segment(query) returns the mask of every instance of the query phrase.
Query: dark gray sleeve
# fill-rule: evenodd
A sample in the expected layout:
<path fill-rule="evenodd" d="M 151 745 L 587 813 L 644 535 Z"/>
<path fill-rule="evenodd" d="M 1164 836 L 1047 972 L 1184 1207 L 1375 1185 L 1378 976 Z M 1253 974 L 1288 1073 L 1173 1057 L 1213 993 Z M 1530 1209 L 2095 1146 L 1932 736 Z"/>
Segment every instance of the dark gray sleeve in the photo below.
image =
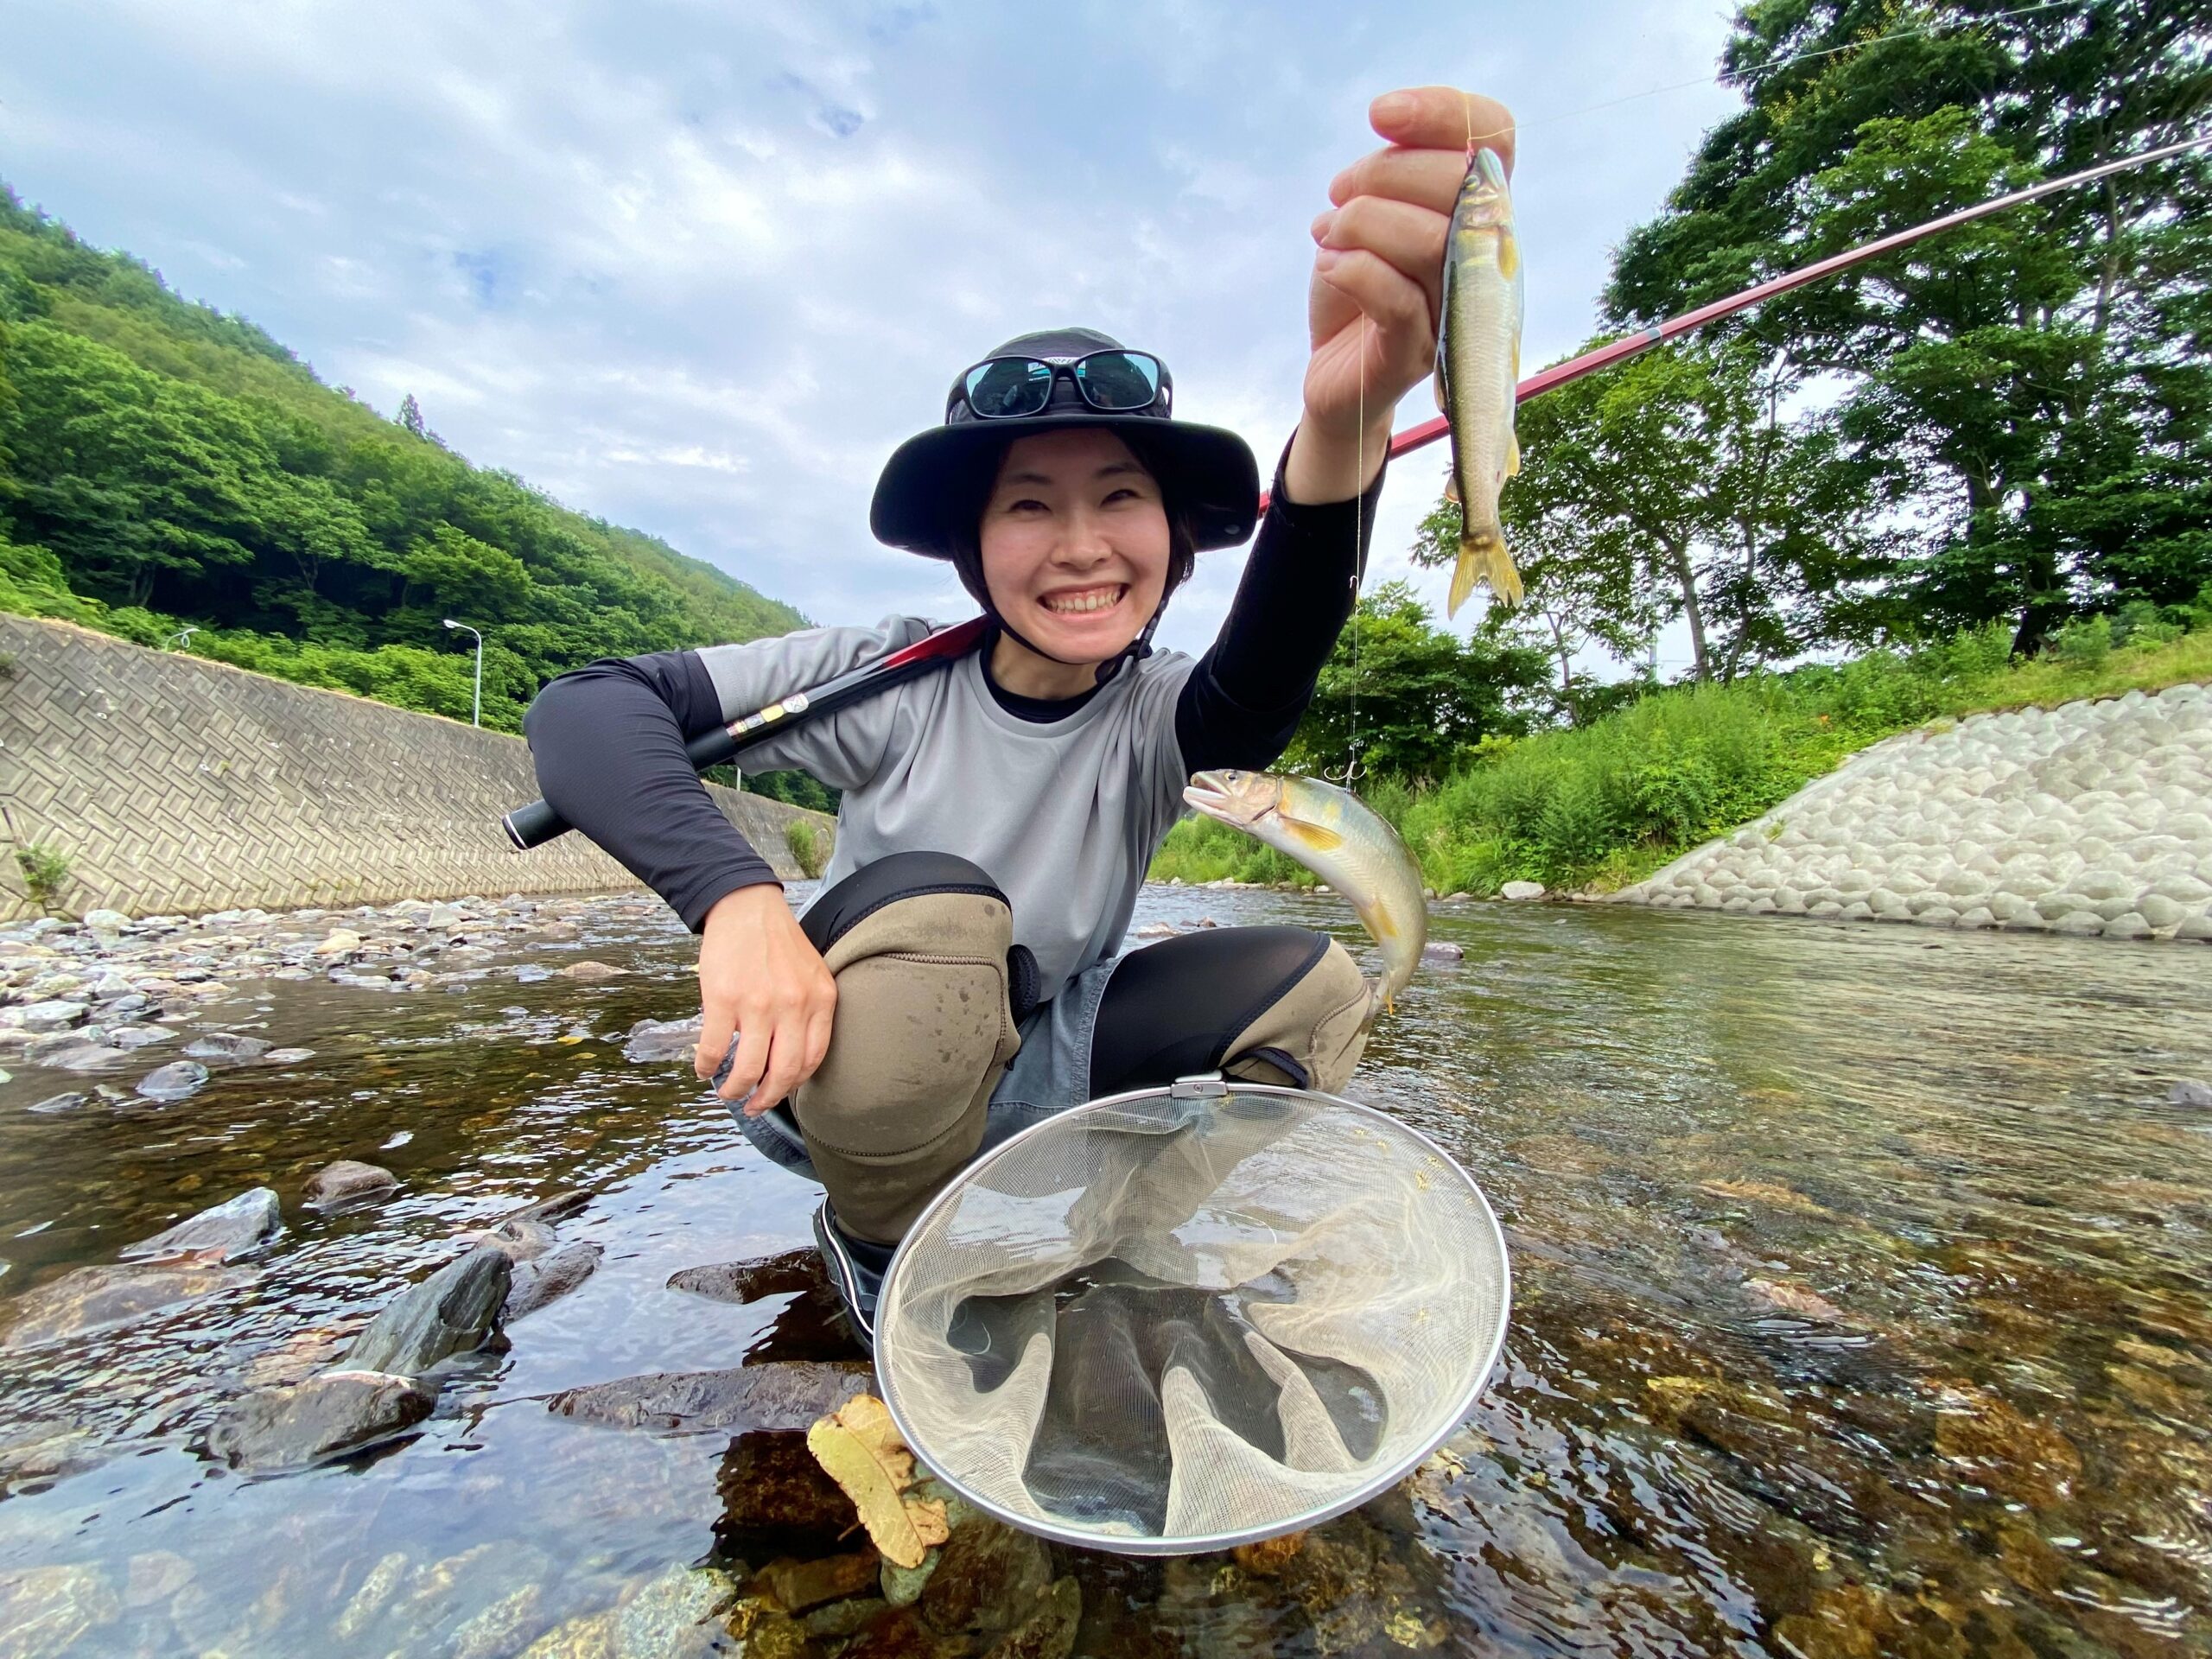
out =
<path fill-rule="evenodd" d="M 1281 756 L 1310 702 L 1320 671 L 1353 608 L 1355 569 L 1363 573 L 1387 463 L 1362 497 L 1332 503 L 1300 505 L 1287 500 L 1279 462 L 1268 506 L 1255 539 L 1234 602 L 1214 643 L 1199 660 L 1182 690 L 1176 713 L 1176 735 L 1189 772 L 1224 766 L 1263 771 Z"/>
<path fill-rule="evenodd" d="M 599 661 L 552 680 L 538 694 L 525 715 L 524 728 L 545 800 L 568 822 L 664 899 L 695 933 L 700 931 L 713 904 L 738 887 L 778 881 L 773 870 L 714 804 L 685 753 L 685 741 L 725 723 L 715 685 L 697 653 L 687 651 Z"/>

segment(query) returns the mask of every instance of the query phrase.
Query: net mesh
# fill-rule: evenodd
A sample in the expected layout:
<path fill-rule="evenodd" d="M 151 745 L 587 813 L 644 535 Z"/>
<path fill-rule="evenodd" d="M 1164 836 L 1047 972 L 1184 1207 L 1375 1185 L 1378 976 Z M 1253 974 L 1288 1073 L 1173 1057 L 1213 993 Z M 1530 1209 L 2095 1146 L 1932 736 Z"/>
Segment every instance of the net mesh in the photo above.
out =
<path fill-rule="evenodd" d="M 1361 1502 L 1435 1446 L 1471 1403 L 1498 1347 L 1508 1304 L 1508 1270 L 1497 1222 L 1473 1183 L 1427 1141 L 1370 1109 L 1306 1091 L 1233 1084 L 1210 1096 L 1152 1090 L 1079 1108 L 1019 1137 L 971 1169 L 922 1219 L 901 1247 L 877 1313 L 878 1375 L 910 1445 L 938 1472 L 999 1513 L 1109 1547 L 1264 1535 Z"/>

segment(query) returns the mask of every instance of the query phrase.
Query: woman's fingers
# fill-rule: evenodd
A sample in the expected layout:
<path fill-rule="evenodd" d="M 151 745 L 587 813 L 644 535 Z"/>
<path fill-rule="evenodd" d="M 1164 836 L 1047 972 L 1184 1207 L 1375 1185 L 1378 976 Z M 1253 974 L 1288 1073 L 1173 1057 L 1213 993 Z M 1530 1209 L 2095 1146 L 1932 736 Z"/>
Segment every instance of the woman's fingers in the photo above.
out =
<path fill-rule="evenodd" d="M 1339 206 L 1358 196 L 1375 196 L 1396 200 L 1448 215 L 1456 201 L 1468 168 L 1465 149 L 1404 149 L 1393 147 L 1371 152 L 1338 174 L 1330 185 L 1329 200 Z"/>
<path fill-rule="evenodd" d="M 1317 222 L 1316 234 L 1324 250 L 1347 252 L 1362 251 L 1372 253 L 1420 285 L 1426 295 L 1430 317 L 1440 315 L 1442 274 L 1449 225 L 1447 216 L 1399 200 L 1359 196 Z"/>
<path fill-rule="evenodd" d="M 1377 344 L 1387 360 L 1402 359 L 1418 370 L 1433 353 L 1431 302 L 1427 290 L 1389 262 L 1363 248 L 1338 252 L 1325 251 L 1317 260 L 1317 273 L 1323 284 L 1352 303 L 1384 336 Z M 1395 397 L 1403 388 L 1384 387 L 1378 390 Z"/>
<path fill-rule="evenodd" d="M 741 1015 L 736 1051 L 726 1076 L 715 1090 L 719 1097 L 727 1101 L 741 1101 L 755 1091 L 766 1069 L 772 1033 L 766 1019 L 746 1020 Z"/>
<path fill-rule="evenodd" d="M 1497 151 L 1510 174 L 1515 158 L 1515 124 L 1510 111 L 1496 99 L 1449 86 L 1428 86 L 1389 92 L 1373 100 L 1370 111 L 1370 124 L 1376 134 L 1394 144 L 1414 149 L 1456 150 L 1463 155 L 1471 147 L 1486 147 Z"/>

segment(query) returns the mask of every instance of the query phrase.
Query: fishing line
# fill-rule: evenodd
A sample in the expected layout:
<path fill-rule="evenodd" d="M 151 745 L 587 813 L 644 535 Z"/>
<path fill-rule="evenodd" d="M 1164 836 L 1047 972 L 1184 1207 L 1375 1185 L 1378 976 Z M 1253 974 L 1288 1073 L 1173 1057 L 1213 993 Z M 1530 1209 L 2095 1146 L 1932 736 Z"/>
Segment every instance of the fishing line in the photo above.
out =
<path fill-rule="evenodd" d="M 1928 37 L 1948 29 L 1965 29 L 2078 5 L 2080 0 L 2041 0 L 2037 3 L 1980 17 L 1935 22 L 1919 29 L 1910 29 L 1834 46 L 1779 56 L 1742 70 L 1696 78 L 1651 88 L 1529 121 L 1522 121 L 1480 136 L 1484 140 L 1511 137 L 1518 130 L 1546 127 L 1676 91 L 1712 85 L 1743 87 L 1767 72 L 1794 64 L 1906 39 Z"/>

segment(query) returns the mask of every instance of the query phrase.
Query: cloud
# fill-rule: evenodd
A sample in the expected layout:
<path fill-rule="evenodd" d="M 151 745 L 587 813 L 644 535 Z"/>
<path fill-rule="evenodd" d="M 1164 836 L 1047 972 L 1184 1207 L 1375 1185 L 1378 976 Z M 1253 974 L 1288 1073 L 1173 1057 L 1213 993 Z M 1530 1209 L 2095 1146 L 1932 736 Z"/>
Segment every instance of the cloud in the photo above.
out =
<path fill-rule="evenodd" d="M 13 18 L 0 75 L 0 136 L 10 183 L 94 241 L 144 257 L 188 295 L 245 314 L 387 413 L 410 391 L 448 442 L 478 462 L 521 473 L 573 506 L 651 531 L 829 622 L 967 609 L 944 568 L 873 543 L 866 512 L 876 471 L 896 442 L 938 418 L 952 374 L 1007 335 L 1063 321 L 1085 321 L 1159 352 L 1174 366 L 1181 415 L 1240 430 L 1270 468 L 1298 416 L 1311 219 L 1334 172 L 1368 147 L 1366 102 L 1389 86 L 1445 80 L 1503 95 L 1524 119 L 1518 198 L 1532 269 L 1527 360 L 1554 358 L 1584 338 L 1612 244 L 1656 208 L 1703 127 L 1732 105 L 1718 88 L 1632 97 L 1710 70 L 1724 22 L 1710 5 L 1608 1 L 1471 19 L 1465 9 L 1231 8 L 1200 0 L 1097 0 L 1073 7 L 838 3 L 437 6 L 415 0 L 358 10 L 271 0 L 224 32 L 162 0 L 86 0 Z M 1390 576 L 1442 477 L 1440 452 L 1401 462 L 1386 493 L 1373 574 Z M 1236 588 L 1237 556 L 1210 555 L 1162 626 L 1163 643 L 1202 649 Z M 1440 612 L 1445 574 L 1417 574 Z M 1417 391 L 1401 423 L 1427 413 Z"/>

